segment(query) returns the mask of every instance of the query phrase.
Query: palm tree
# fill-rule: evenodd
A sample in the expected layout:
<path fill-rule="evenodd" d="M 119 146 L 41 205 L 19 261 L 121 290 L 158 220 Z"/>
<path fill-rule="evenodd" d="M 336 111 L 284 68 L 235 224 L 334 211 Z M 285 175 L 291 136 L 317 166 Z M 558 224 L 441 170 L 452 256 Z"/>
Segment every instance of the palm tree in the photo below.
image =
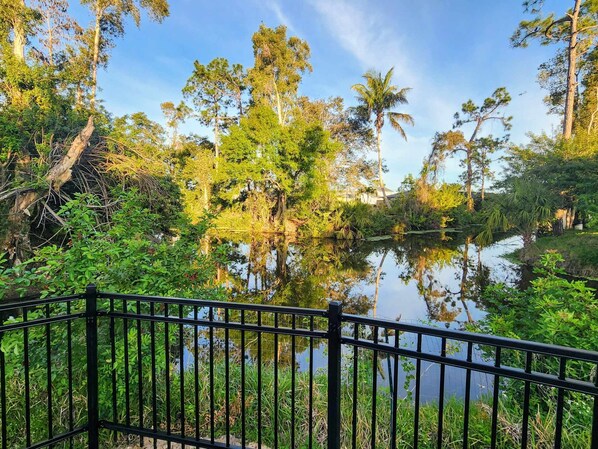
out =
<path fill-rule="evenodd" d="M 481 244 L 490 244 L 493 240 L 493 232 L 498 231 L 504 232 L 510 229 L 514 229 L 522 236 L 523 246 L 519 257 L 524 261 L 529 262 L 530 250 L 540 226 L 549 223 L 554 216 L 554 212 L 558 206 L 558 199 L 543 185 L 525 178 L 515 178 L 507 181 L 504 195 L 497 197 L 492 207 L 486 210 L 482 230 L 475 239 Z"/>
<path fill-rule="evenodd" d="M 360 102 L 360 106 L 367 114 L 368 119 L 374 116 L 374 125 L 376 130 L 378 161 L 379 183 L 382 190 L 385 204 L 389 205 L 383 180 L 383 175 L 381 151 L 381 132 L 385 122 L 385 116 L 387 117 L 392 127 L 401 134 L 401 136 L 407 141 L 407 136 L 401 124 L 406 124 L 413 125 L 414 123 L 412 116 L 408 114 L 389 111 L 397 105 L 408 103 L 406 95 L 410 88 L 399 88 L 391 83 L 394 68 L 391 68 L 383 78 L 381 72 L 369 71 L 362 77 L 365 79 L 365 84 L 356 84 L 351 87 L 358 93 L 358 99 Z"/>

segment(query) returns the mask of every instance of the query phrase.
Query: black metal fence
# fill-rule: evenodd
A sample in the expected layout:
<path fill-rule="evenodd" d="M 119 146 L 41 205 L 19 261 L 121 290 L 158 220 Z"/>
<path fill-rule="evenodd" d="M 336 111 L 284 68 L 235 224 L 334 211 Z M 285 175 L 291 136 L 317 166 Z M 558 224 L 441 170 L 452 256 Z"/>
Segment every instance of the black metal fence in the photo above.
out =
<path fill-rule="evenodd" d="M 503 338 L 344 314 L 340 303 L 331 303 L 328 310 L 321 310 L 105 293 L 89 287 L 85 294 L 46 299 L 35 299 L 0 305 L 0 396 L 1 448 L 190 447 L 327 448 L 502 448 L 513 447 L 598 448 L 598 353 Z"/>

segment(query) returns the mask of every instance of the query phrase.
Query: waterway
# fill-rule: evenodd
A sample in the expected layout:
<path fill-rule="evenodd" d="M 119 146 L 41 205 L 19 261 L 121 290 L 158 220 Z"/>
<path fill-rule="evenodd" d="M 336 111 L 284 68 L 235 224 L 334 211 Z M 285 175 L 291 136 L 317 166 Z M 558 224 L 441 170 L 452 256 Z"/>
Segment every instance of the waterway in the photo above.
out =
<path fill-rule="evenodd" d="M 518 236 L 505 237 L 486 247 L 477 246 L 471 237 L 458 233 L 448 234 L 415 235 L 377 241 L 343 242 L 328 240 L 289 241 L 281 238 L 229 241 L 220 241 L 228 253 L 229 265 L 220 271 L 219 277 L 233 301 L 325 309 L 330 300 L 342 301 L 345 311 L 374 317 L 459 330 L 483 318 L 486 313 L 482 294 L 485 287 L 491 283 L 502 282 L 508 285 L 525 286 L 529 279 L 529 272 L 503 256 L 521 248 L 521 240 Z M 422 402 L 438 399 L 439 364 L 422 363 Z M 448 367 L 445 374 L 445 395 L 463 397 L 465 370 Z M 474 372 L 472 379 L 472 397 L 476 398 L 492 390 L 492 377 Z M 402 363 L 398 373 L 401 397 L 407 395 L 414 383 L 404 382 L 412 372 L 412 366 Z M 388 357 L 381 356 L 379 364 L 379 384 L 385 386 L 394 375 Z M 425 352 L 439 352 L 440 339 L 425 336 L 422 347 Z M 315 369 L 324 369 L 326 365 L 325 347 L 317 347 L 314 354 Z M 308 354 L 305 350 L 297 356 L 298 370 L 306 370 L 309 364 Z M 451 357 L 465 357 L 464 348 L 453 347 Z M 474 359 L 483 363 L 485 359 L 478 347 L 474 353 Z M 401 345 L 414 346 L 412 336 L 402 339 Z M 345 358 L 350 359 L 351 355 L 348 350 Z"/>

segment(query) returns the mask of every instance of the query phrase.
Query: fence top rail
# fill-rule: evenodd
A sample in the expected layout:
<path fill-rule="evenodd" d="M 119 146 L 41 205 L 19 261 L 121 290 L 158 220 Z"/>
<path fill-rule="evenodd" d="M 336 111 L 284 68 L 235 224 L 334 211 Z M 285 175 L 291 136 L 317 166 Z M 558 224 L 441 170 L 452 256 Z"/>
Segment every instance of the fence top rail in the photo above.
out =
<path fill-rule="evenodd" d="M 523 368 L 502 364 L 498 367 L 492 363 L 488 364 L 446 356 L 413 350 L 394 346 L 390 344 L 380 343 L 372 343 L 371 341 L 362 339 L 354 339 L 350 337 L 345 337 L 341 339 L 343 344 L 354 345 L 363 348 L 406 357 L 430 362 L 443 365 L 466 369 L 482 373 L 497 375 L 507 379 L 514 379 L 533 382 L 537 384 L 579 392 L 585 394 L 598 395 L 598 386 L 592 381 L 590 381 L 567 377 L 562 378 L 555 374 L 545 373 L 537 371 L 527 371 Z"/>
<path fill-rule="evenodd" d="M 566 358 L 594 363 L 598 363 L 598 352 L 496 336 L 457 330 L 441 329 L 419 324 L 409 324 L 390 320 L 342 313 L 342 322 L 385 328 L 405 332 L 481 344 Z M 328 310 L 260 304 L 239 303 L 185 298 L 152 296 L 103 292 L 98 292 L 97 297 L 106 299 L 149 302 L 170 304 L 186 306 L 257 311 L 268 313 L 277 313 L 328 318 Z M 13 301 L 0 304 L 0 314 L 21 309 L 37 307 L 50 304 L 71 302 L 85 298 L 85 294 L 75 294 L 57 297 L 37 298 Z"/>
<path fill-rule="evenodd" d="M 0 303 L 0 313 L 26 308 L 31 308 L 50 304 L 65 303 L 83 299 L 85 298 L 85 294 L 76 294 L 72 295 L 68 295 L 57 297 L 49 297 L 45 298 L 37 297 L 29 297 L 22 299 L 12 299 L 8 302 L 4 302 Z"/>
<path fill-rule="evenodd" d="M 185 298 L 169 297 L 151 296 L 102 292 L 98 292 L 98 298 L 119 300 L 149 302 L 189 306 L 200 307 L 243 310 L 256 311 L 307 316 L 322 317 L 326 318 L 329 311 L 321 309 L 312 309 L 306 308 L 245 303 L 194 299 Z"/>
<path fill-rule="evenodd" d="M 111 311 L 109 312 L 99 312 L 98 315 L 107 317 L 163 323 L 179 324 L 209 328 L 232 329 L 244 331 L 259 332 L 294 336 L 308 337 L 312 337 L 325 340 L 328 336 L 327 332 L 322 330 L 314 330 L 304 327 L 275 326 L 263 324 L 257 325 L 258 324 L 235 321 L 212 320 L 197 318 L 185 318 L 169 316 L 153 315 L 124 312 Z"/>
<path fill-rule="evenodd" d="M 485 334 L 456 330 L 442 329 L 424 325 L 408 324 L 395 321 L 349 314 L 343 314 L 342 317 L 343 322 L 365 325 L 375 327 L 381 327 L 409 333 L 420 334 L 449 339 L 510 349 L 531 352 L 551 356 L 564 357 L 570 359 L 594 363 L 598 363 L 598 352 L 542 343 Z"/>

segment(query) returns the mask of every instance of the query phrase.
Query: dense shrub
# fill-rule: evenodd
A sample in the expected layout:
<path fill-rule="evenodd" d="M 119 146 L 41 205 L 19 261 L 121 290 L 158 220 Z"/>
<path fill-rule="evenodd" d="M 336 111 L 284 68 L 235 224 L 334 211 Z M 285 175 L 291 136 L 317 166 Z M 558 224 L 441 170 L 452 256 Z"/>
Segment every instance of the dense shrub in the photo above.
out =
<path fill-rule="evenodd" d="M 449 184 L 443 183 L 439 185 L 431 184 L 423 179 L 415 179 L 408 177 L 405 181 L 401 190 L 393 202 L 391 211 L 406 228 L 412 230 L 419 230 L 442 229 L 448 227 L 454 220 L 457 215 L 463 215 L 462 209 L 465 203 L 465 197 L 460 190 L 460 186 L 456 184 Z"/>
<path fill-rule="evenodd" d="M 342 218 L 343 226 L 339 232 L 340 236 L 353 235 L 358 238 L 392 234 L 396 221 L 389 211 L 372 205 L 361 203 L 345 203 L 342 207 Z"/>
<path fill-rule="evenodd" d="M 490 312 L 485 320 L 486 330 L 493 334 L 596 351 L 598 347 L 598 298 L 595 290 L 587 286 L 585 281 L 564 279 L 558 276 L 563 274 L 558 265 L 564 261 L 559 253 L 546 253 L 541 258 L 541 267 L 535 270 L 539 276 L 531 282 L 531 286 L 523 291 L 500 284 L 489 287 L 485 294 L 485 299 L 488 303 Z"/>
<path fill-rule="evenodd" d="M 571 281 L 558 276 L 562 273 L 557 266 L 564 261 L 558 253 L 546 253 L 541 260 L 541 268 L 536 270 L 539 277 L 533 280 L 530 287 L 523 291 L 500 284 L 488 288 L 485 294 L 489 312 L 482 325 L 483 332 L 516 338 L 594 351 L 598 350 L 598 298 L 595 290 L 587 286 L 584 281 Z M 592 402 L 589 397 L 566 391 L 566 415 L 576 427 L 591 427 L 592 413 Z M 557 390 L 536 385 L 532 386 L 531 408 L 549 413 L 553 413 L 557 399 Z M 595 364 L 569 360 L 566 366 L 567 377 L 587 382 L 594 382 L 597 374 Z M 533 361 L 533 370 L 555 376 L 559 374 L 559 358 L 536 354 Z M 510 401 L 512 410 L 517 410 L 524 397 L 522 382 L 508 381 L 503 384 L 504 395 Z M 508 352 L 503 355 L 502 363 L 523 367 L 525 356 L 519 352 Z"/>
<path fill-rule="evenodd" d="M 213 260 L 199 251 L 199 241 L 207 229 L 208 223 L 204 221 L 197 225 L 191 225 L 181 217 L 177 222 L 178 228 L 166 234 L 163 229 L 164 223 L 159 216 L 140 205 L 141 201 L 134 191 L 120 194 L 118 209 L 105 222 L 99 212 L 102 208 L 97 197 L 87 194 L 80 194 L 60 208 L 59 215 L 65 222 L 63 233 L 65 244 L 43 246 L 31 259 L 20 265 L 3 271 L 0 275 L 0 289 L 4 283 L 4 290 L 11 286 L 11 294 L 38 292 L 45 295 L 83 292 L 87 284 L 94 283 L 99 289 L 127 293 L 184 296 L 212 295 L 216 291 L 209 286 L 215 264 Z M 0 298 L 6 292 L 0 290 Z"/>

